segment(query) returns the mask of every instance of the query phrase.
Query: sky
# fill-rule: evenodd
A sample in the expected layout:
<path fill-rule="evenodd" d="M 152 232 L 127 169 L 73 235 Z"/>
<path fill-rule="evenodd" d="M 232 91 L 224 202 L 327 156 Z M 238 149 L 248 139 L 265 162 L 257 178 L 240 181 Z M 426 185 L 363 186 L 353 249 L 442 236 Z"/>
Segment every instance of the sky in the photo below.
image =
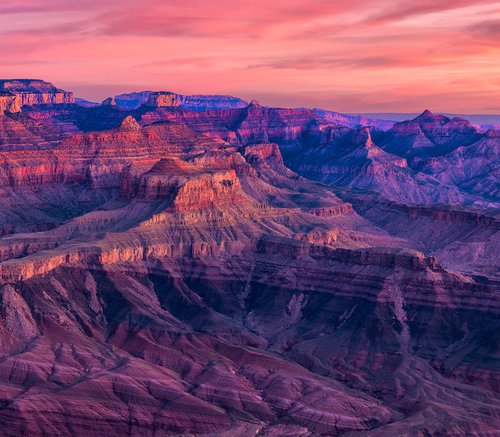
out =
<path fill-rule="evenodd" d="M 500 114 L 500 0 L 246 0 L 1 0 L 0 5 L 0 71 L 3 78 L 40 78 L 75 92 L 76 96 L 98 101 L 118 93 L 143 90 L 167 90 L 187 94 L 228 94 L 259 101 L 266 105 L 293 107 L 318 107 L 345 112 L 419 112 L 426 108 L 439 112 Z"/>

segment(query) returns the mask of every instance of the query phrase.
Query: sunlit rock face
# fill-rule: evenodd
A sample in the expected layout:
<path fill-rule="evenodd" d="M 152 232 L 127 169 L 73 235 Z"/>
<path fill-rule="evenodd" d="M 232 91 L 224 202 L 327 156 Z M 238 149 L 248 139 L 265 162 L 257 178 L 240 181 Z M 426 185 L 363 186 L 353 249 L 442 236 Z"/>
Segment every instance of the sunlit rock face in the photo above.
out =
<path fill-rule="evenodd" d="M 244 100 L 237 97 L 222 95 L 183 95 L 175 93 L 169 93 L 175 95 L 174 99 L 183 109 L 196 111 L 217 110 L 240 108 L 246 107 L 249 103 Z M 115 96 L 115 100 L 119 106 L 125 109 L 132 110 L 138 109 L 142 104 L 152 104 L 152 106 L 156 106 L 157 97 L 151 97 L 152 95 L 160 93 L 151 91 L 138 92 L 122 94 Z"/>
<path fill-rule="evenodd" d="M 147 106 L 158 107 L 176 107 L 180 106 L 181 99 L 177 94 L 170 92 L 155 92 L 150 95 L 147 102 Z"/>
<path fill-rule="evenodd" d="M 59 89 L 50 83 L 39 80 L 19 79 L 13 80 L 0 80 L 0 92 L 8 92 L 16 96 L 20 106 L 46 105 L 49 104 L 69 104 L 74 103 L 73 93 Z"/>
<path fill-rule="evenodd" d="M 178 95 L 168 95 L 164 104 L 127 109 L 110 99 L 99 106 L 36 104 L 0 115 L 0 428 L 5 435 L 117 436 L 132 435 L 286 436 L 353 435 L 363 436 L 418 435 L 494 436 L 500 425 L 498 340 L 500 304 L 498 247 L 500 224 L 497 208 L 499 136 L 496 131 L 481 132 L 466 122 L 427 113 L 382 132 L 374 127 L 338 125 L 307 109 L 266 108 L 254 101 L 239 108 L 193 111 L 175 105 Z"/>
<path fill-rule="evenodd" d="M 0 91 L 0 114 L 4 114 L 6 112 L 13 113 L 20 112 L 21 108 L 20 102 L 17 96 L 9 92 Z"/>

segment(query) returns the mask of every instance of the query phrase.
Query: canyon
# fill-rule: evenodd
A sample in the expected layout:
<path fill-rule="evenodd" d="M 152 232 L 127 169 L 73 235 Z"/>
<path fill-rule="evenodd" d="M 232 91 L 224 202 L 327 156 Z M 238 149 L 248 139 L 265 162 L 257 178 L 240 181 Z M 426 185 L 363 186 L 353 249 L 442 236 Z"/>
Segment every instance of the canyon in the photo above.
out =
<path fill-rule="evenodd" d="M 82 104 L 70 93 L 40 80 L 0 80 L 0 427 L 3 435 L 169 436 L 182 435 L 225 436 L 496 436 L 500 427 L 500 256 L 500 131 L 426 111 L 411 120 L 394 122 L 315 109 L 274 108 L 228 96 L 186 96 L 170 92 L 152 91 L 114 96 L 99 104 Z"/>

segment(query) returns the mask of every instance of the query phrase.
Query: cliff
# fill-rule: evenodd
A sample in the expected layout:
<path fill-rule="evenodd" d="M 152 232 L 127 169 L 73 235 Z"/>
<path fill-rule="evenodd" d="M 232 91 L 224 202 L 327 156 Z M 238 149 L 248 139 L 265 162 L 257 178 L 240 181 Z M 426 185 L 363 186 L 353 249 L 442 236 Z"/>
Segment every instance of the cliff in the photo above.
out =
<path fill-rule="evenodd" d="M 39 80 L 19 79 L 5 80 L 0 80 L 0 91 L 9 93 L 17 97 L 17 104 L 21 107 L 25 106 L 42 105 L 67 104 L 74 103 L 73 93 L 59 89 L 50 83 Z"/>
<path fill-rule="evenodd" d="M 217 110 L 223 109 L 242 108 L 247 106 L 249 103 L 242 99 L 236 97 L 223 95 L 183 95 L 174 93 L 180 106 L 184 109 L 196 111 Z M 136 109 L 145 104 L 156 106 L 155 99 L 148 103 L 152 94 L 157 94 L 157 92 L 149 91 L 121 94 L 114 97 L 118 105 L 126 109 L 132 110 Z"/>
<path fill-rule="evenodd" d="M 17 96 L 11 93 L 3 91 L 4 92 L 0 92 L 0 114 L 7 112 L 13 113 L 21 111 L 20 101 Z"/>
<path fill-rule="evenodd" d="M 148 100 L 146 104 L 147 106 L 156 107 L 176 107 L 180 106 L 181 102 L 181 98 L 177 94 L 170 92 L 154 92 L 149 95 Z"/>
<path fill-rule="evenodd" d="M 498 247 L 500 239 L 498 210 L 484 207 L 497 196 L 498 133 L 477 133 L 465 122 L 428 114 L 384 132 L 373 128 L 340 126 L 307 109 L 266 108 L 254 101 L 242 108 L 193 111 L 177 106 L 178 96 L 166 93 L 164 101 L 130 111 L 108 101 L 102 106 L 38 105 L 0 114 L 0 429 L 7 435 L 216 435 L 308 436 L 319 435 L 494 435 L 499 426 L 498 316 L 500 312 Z M 472 199 L 484 202 L 476 207 L 436 204 L 437 200 L 468 202 Z M 390 151 L 399 138 L 405 147 Z"/>

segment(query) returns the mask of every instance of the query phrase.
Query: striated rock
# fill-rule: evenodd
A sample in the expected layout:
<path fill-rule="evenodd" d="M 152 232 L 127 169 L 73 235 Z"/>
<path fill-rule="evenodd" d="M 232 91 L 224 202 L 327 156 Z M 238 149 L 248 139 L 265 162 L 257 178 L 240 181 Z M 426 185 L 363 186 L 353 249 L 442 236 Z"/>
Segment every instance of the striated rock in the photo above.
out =
<path fill-rule="evenodd" d="M 422 153 L 433 156 L 440 155 L 449 152 L 457 147 L 471 144 L 481 138 L 478 128 L 466 120 L 458 118 L 451 119 L 442 115 L 435 115 L 427 110 L 422 114 L 411 121 L 396 123 L 386 136 L 382 141 L 382 147 L 389 152 L 398 154 L 399 156 L 411 157 Z"/>
<path fill-rule="evenodd" d="M 131 109 L 136 109 L 143 104 L 152 107 L 181 107 L 186 110 L 201 111 L 224 109 L 241 108 L 245 107 L 249 104 L 241 99 L 230 96 L 218 95 L 182 95 L 170 92 L 143 92 L 141 93 L 134 93 L 116 96 L 116 98 L 121 106 Z"/>
<path fill-rule="evenodd" d="M 214 436 L 419 435 L 494 435 L 500 424 L 498 341 L 500 303 L 497 250 L 500 238 L 495 199 L 499 144 L 494 132 L 478 133 L 465 122 L 425 113 L 413 121 L 397 124 L 388 132 L 366 127 L 340 126 L 310 110 L 270 108 L 252 102 L 240 108 L 194 111 L 182 109 L 182 96 L 165 94 L 165 102 L 131 111 L 117 106 L 42 105 L 0 115 L 0 427 L 5 435 L 210 435 Z M 442 202 L 475 203 L 479 206 L 436 205 Z"/>
<path fill-rule="evenodd" d="M 0 115 L 0 151 L 8 151 L 28 149 L 44 149 L 52 147 L 62 140 L 63 136 L 60 132 L 52 127 L 36 121 L 28 117 L 18 116 L 15 114 L 9 114 L 9 116 L 5 115 Z"/>
<path fill-rule="evenodd" d="M 240 98 L 223 95 L 183 95 L 181 105 L 184 109 L 196 111 L 218 110 L 242 108 L 247 107 L 248 102 Z"/>
<path fill-rule="evenodd" d="M 127 116 L 121 123 L 119 127 L 119 130 L 124 131 L 137 131 L 141 129 L 141 127 L 137 121 L 133 116 Z"/>
<path fill-rule="evenodd" d="M 27 304 L 11 285 L 4 285 L 1 290 L 1 300 L 2 298 L 1 308 L 2 320 L 4 323 L 3 327 L 8 333 L 4 333 L 1 351 L 2 356 L 9 352 L 6 348 L 5 340 L 7 335 L 12 336 L 18 344 L 30 340 L 39 335 L 36 323 L 33 318 L 30 308 Z"/>
<path fill-rule="evenodd" d="M 20 101 L 17 96 L 7 92 L 0 92 L 0 116 L 6 112 L 15 113 L 20 111 L 21 109 Z"/>
<path fill-rule="evenodd" d="M 374 190 L 382 193 L 390 199 L 413 203 L 426 203 L 491 204 L 492 180 L 486 188 L 470 190 L 467 185 L 459 185 L 450 179 L 446 180 L 446 189 L 439 189 L 440 178 L 434 170 L 428 171 L 423 165 L 424 160 L 450 153 L 464 143 L 466 148 L 481 139 L 482 135 L 477 128 L 465 120 L 436 116 L 428 112 L 410 122 L 397 123 L 386 133 L 377 130 L 355 129 L 329 125 L 327 120 L 308 110 L 296 109 L 279 109 L 262 107 L 254 103 L 243 109 L 195 113 L 159 109 L 141 114 L 141 122 L 151 123 L 165 118 L 186 124 L 193 129 L 224 140 L 236 145 L 263 142 L 276 142 L 284 153 L 287 164 L 304 175 L 332 185 Z M 358 137 L 370 134 L 370 141 Z M 470 180 L 470 186 L 477 186 L 476 181 Z"/>
<path fill-rule="evenodd" d="M 254 102 L 244 108 L 223 110 L 210 110 L 202 112 L 171 110 L 167 108 L 161 108 L 141 114 L 141 121 L 148 124 L 158 121 L 168 119 L 180 123 L 184 123 L 194 130 L 215 137 L 220 138 L 232 144 L 244 145 L 261 142 L 277 142 L 284 150 L 300 148 L 302 140 L 309 137 L 315 138 L 319 133 L 319 125 L 328 123 L 311 110 L 305 109 L 291 109 L 263 107 Z"/>
<path fill-rule="evenodd" d="M 73 93 L 59 89 L 50 83 L 41 80 L 23 79 L 4 80 L 6 79 L 0 81 L 0 91 L 10 93 L 16 96 L 18 101 L 18 105 L 22 107 L 26 106 L 54 104 L 67 104 L 74 103 Z"/>
<path fill-rule="evenodd" d="M 147 103 L 146 102 L 147 106 L 156 107 L 176 107 L 180 106 L 181 99 L 177 94 L 170 92 L 154 92 L 149 95 Z"/>
<path fill-rule="evenodd" d="M 221 95 L 184 95 L 176 94 L 180 100 L 180 106 L 184 109 L 196 111 L 217 110 L 223 109 L 244 108 L 249 104 L 244 100 L 236 97 Z M 131 110 L 137 109 L 142 105 L 147 103 L 153 91 L 145 91 L 141 92 L 122 94 L 115 96 L 118 105 L 124 108 Z"/>

